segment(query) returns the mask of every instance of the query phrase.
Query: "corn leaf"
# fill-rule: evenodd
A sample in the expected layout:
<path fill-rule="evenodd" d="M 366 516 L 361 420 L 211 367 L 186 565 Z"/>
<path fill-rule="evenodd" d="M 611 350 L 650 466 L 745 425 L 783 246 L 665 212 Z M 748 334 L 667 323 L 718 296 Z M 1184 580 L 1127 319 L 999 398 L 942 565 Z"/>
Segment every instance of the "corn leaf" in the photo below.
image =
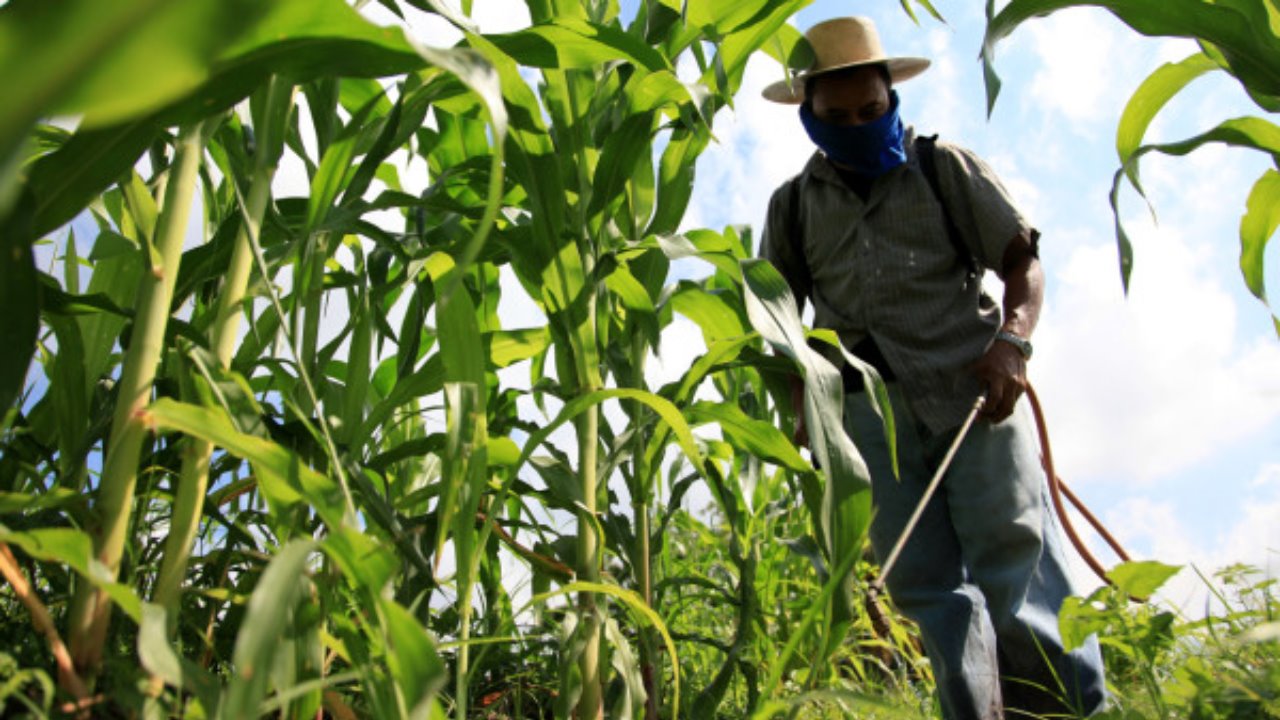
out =
<path fill-rule="evenodd" d="M 146 410 L 150 421 L 159 431 L 178 431 L 206 440 L 251 463 L 257 475 L 259 488 L 270 503 L 277 508 L 287 508 L 303 501 L 313 507 L 331 528 L 343 526 L 344 506 L 341 489 L 336 482 L 309 467 L 293 452 L 273 442 L 236 431 L 225 412 L 160 398 Z"/>
<path fill-rule="evenodd" d="M 227 720 L 258 716 L 258 707 L 266 696 L 273 662 L 290 620 L 310 583 L 305 577 L 308 560 L 317 547 L 317 542 L 307 539 L 292 540 L 277 552 L 259 579 L 249 600 L 247 611 L 238 632 L 233 656 L 234 670 L 217 713 L 217 717 Z"/>
<path fill-rule="evenodd" d="M 1247 201 L 1246 212 L 1241 221 L 1240 233 L 1242 246 L 1240 264 L 1246 284 L 1252 293 L 1263 302 L 1268 302 L 1264 280 L 1264 258 L 1267 245 L 1280 225 L 1280 173 L 1273 169 L 1268 169 L 1254 184 Z M 1280 332 L 1280 324 L 1276 326 Z"/>

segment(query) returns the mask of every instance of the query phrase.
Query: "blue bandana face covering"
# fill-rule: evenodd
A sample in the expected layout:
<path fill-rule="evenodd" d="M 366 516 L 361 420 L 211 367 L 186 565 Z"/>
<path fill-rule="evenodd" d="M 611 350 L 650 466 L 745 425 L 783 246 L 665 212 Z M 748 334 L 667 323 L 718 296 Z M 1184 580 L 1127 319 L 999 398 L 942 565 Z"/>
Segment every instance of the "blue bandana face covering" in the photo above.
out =
<path fill-rule="evenodd" d="M 801 105 L 800 112 L 802 122 L 812 141 L 827 154 L 831 160 L 851 168 L 859 174 L 877 177 L 906 162 L 906 155 L 903 144 L 904 126 L 898 113 L 899 101 L 896 91 L 890 90 L 890 108 L 883 116 L 870 123 L 850 126 L 829 124 L 817 118 L 808 102 Z"/>

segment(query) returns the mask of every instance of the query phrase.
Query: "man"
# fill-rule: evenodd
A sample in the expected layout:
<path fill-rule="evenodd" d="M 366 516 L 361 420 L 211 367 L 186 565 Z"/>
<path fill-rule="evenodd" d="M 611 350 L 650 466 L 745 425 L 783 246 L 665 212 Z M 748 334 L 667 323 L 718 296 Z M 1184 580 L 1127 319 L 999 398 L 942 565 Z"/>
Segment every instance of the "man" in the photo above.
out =
<path fill-rule="evenodd" d="M 903 125 L 894 86 L 926 70 L 928 59 L 886 57 L 870 20 L 845 17 L 818 24 L 805 33 L 816 59 L 793 83 L 779 82 L 765 90 L 766 99 L 800 105 L 801 122 L 818 148 L 801 173 L 773 193 L 761 252 L 788 280 L 802 308 L 806 297 L 814 303 L 814 326 L 835 330 L 848 350 L 876 368 L 886 380 L 896 420 L 900 475 L 895 479 L 882 424 L 863 389 L 859 374 L 846 366 L 845 427 L 870 468 L 875 512 L 870 532 L 873 550 L 883 559 L 897 539 L 976 398 L 985 390 L 984 416 L 965 437 L 942 483 L 886 581 L 897 607 L 919 625 L 935 675 L 945 718 L 991 718 L 1094 713 L 1103 705 L 1105 689 L 1097 640 L 1065 654 L 1057 628 L 1057 612 L 1071 589 L 1027 407 L 1018 401 L 1026 389 L 1026 364 L 1043 297 L 1043 273 L 1037 255 L 1037 232 L 1024 220 L 991 170 L 971 152 L 940 142 L 923 161 L 912 129 Z M 981 272 L 993 269 L 1005 283 L 1002 307 L 981 289 Z"/>

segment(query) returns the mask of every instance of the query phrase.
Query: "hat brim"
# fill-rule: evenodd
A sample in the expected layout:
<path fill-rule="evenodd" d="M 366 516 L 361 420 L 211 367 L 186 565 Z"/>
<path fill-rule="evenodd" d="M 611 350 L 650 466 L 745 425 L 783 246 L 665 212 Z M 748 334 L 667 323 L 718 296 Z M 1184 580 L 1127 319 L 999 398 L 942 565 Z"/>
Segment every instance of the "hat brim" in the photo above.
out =
<path fill-rule="evenodd" d="M 762 93 L 764 98 L 776 103 L 798 105 L 805 101 L 805 81 L 811 78 L 850 68 L 882 64 L 887 66 L 892 82 L 896 84 L 912 79 L 926 70 L 932 62 L 926 58 L 908 57 L 899 57 L 863 61 L 844 64 L 823 69 L 817 72 L 799 73 L 791 81 L 781 80 L 766 87 Z"/>

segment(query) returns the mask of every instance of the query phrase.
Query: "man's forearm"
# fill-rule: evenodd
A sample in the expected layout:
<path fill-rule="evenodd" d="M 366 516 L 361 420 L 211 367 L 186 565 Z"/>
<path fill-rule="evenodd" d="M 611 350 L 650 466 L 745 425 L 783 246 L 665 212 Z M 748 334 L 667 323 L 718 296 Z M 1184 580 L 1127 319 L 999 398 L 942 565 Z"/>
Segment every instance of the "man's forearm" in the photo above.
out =
<path fill-rule="evenodd" d="M 1023 338 L 1030 338 L 1037 324 L 1043 302 L 1044 286 L 1044 276 L 1042 267 L 1034 252 L 1031 239 L 1023 234 L 1014 239 L 1006 251 L 1003 266 L 1004 295 L 1003 300 L 1004 320 L 1002 329 Z"/>

